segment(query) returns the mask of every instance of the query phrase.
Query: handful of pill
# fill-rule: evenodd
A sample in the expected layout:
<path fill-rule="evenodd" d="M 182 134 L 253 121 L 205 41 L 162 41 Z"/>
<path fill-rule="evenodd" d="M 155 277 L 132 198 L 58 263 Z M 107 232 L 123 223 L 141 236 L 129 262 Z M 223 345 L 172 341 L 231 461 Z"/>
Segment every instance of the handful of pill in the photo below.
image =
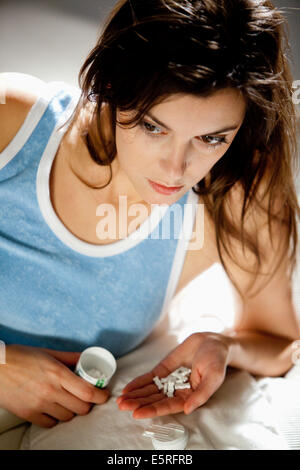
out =
<path fill-rule="evenodd" d="M 174 390 L 180 389 L 191 388 L 191 386 L 188 381 L 188 377 L 191 373 L 191 369 L 182 366 L 174 371 L 166 377 L 162 378 L 156 376 L 152 379 L 157 386 L 159 390 L 163 390 L 164 394 L 170 397 L 174 397 Z"/>

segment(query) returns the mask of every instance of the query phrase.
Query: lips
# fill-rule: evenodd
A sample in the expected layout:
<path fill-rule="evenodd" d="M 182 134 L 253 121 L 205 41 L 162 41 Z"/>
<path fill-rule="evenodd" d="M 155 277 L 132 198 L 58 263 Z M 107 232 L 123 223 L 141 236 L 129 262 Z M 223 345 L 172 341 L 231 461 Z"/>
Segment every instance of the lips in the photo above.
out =
<path fill-rule="evenodd" d="M 180 191 L 183 187 L 184 186 L 171 187 L 167 187 L 160 184 L 152 181 L 153 180 L 148 180 L 153 189 L 162 194 L 169 195 L 176 192 Z"/>
<path fill-rule="evenodd" d="M 153 182 L 156 184 L 165 188 L 170 189 L 178 189 L 182 187 L 183 186 L 168 186 L 157 182 Z"/>

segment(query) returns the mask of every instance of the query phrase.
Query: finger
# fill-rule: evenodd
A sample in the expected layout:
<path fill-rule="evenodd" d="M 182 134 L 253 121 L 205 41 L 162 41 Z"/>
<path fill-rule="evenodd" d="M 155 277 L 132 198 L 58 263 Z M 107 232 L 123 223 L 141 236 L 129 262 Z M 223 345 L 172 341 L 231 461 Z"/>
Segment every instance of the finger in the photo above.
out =
<path fill-rule="evenodd" d="M 119 405 L 119 409 L 122 410 L 134 410 L 142 406 L 154 403 L 161 400 L 165 397 L 163 393 L 156 393 L 158 394 L 153 394 L 145 397 L 135 398 L 123 400 Z"/>
<path fill-rule="evenodd" d="M 166 355 L 164 359 L 160 362 L 159 367 L 159 372 L 164 369 L 167 373 L 163 375 L 167 375 L 181 366 L 190 367 L 189 364 L 191 364 L 198 348 L 199 348 L 199 339 L 201 334 L 197 333 L 198 334 L 193 334 L 186 338 L 183 342 L 178 345 L 170 352 Z"/>
<path fill-rule="evenodd" d="M 29 422 L 30 422 L 40 427 L 45 428 L 51 428 L 58 424 L 57 420 L 43 413 L 32 413 L 30 417 L 27 418 Z"/>
<path fill-rule="evenodd" d="M 153 378 L 156 376 L 163 378 L 169 375 L 170 371 L 162 364 L 160 362 L 153 370 L 134 379 L 125 386 L 122 391 L 122 394 L 130 392 L 135 389 L 140 388 L 147 385 L 151 383 L 153 383 Z"/>
<path fill-rule="evenodd" d="M 71 412 L 78 415 L 84 415 L 88 414 L 91 409 L 93 405 L 91 403 L 81 400 L 64 389 L 57 393 L 56 402 Z"/>
<path fill-rule="evenodd" d="M 162 399 L 166 395 L 161 391 L 160 393 L 155 386 L 156 391 L 152 388 L 150 393 L 142 393 L 143 389 L 139 389 L 135 391 L 129 393 L 123 396 L 119 397 L 119 400 L 117 400 L 120 409 L 133 409 L 136 403 L 140 402 L 141 397 L 146 399 L 149 398 L 148 403 L 151 403 L 151 397 L 156 396 L 160 396 Z M 174 395 L 178 396 L 183 397 L 183 402 L 185 401 L 186 397 L 190 395 L 191 391 L 190 389 L 184 389 L 182 390 L 176 390 Z M 147 391 L 150 392 L 150 387 Z M 152 400 L 155 401 L 157 400 Z M 124 407 L 123 405 L 124 402 Z"/>
<path fill-rule="evenodd" d="M 81 353 L 79 352 L 73 352 L 59 351 L 46 348 L 39 348 L 41 349 L 59 361 L 63 363 L 68 366 L 76 365 L 76 363 L 77 363 Z"/>
<path fill-rule="evenodd" d="M 153 377 L 156 375 L 152 372 L 150 372 L 145 374 L 134 379 L 125 386 L 122 391 L 122 395 L 130 392 L 136 389 L 138 389 L 153 383 Z"/>
<path fill-rule="evenodd" d="M 161 416 L 178 413 L 182 412 L 184 404 L 184 398 L 180 396 L 171 398 L 167 397 L 150 405 L 146 405 L 141 407 L 134 410 L 133 414 L 133 418 L 138 419 L 142 419 L 153 418 L 157 416 Z"/>
<path fill-rule="evenodd" d="M 142 388 L 136 389 L 121 396 L 115 401 L 119 403 L 126 399 L 142 397 L 147 397 L 147 396 L 155 394 L 158 390 L 157 386 L 155 384 L 151 384 Z"/>
<path fill-rule="evenodd" d="M 189 396 L 184 405 L 184 410 L 185 414 L 189 414 L 197 408 L 205 404 L 220 386 L 224 379 L 221 374 L 216 374 L 210 375 L 208 374 L 203 377 L 201 382 L 193 393 Z"/>
<path fill-rule="evenodd" d="M 110 391 L 107 389 L 100 389 L 89 383 L 69 370 L 70 369 L 65 368 L 64 372 L 61 378 L 61 386 L 66 390 L 75 396 L 86 402 L 89 402 L 97 404 L 101 404 L 105 403 L 108 399 L 110 395 Z"/>
<path fill-rule="evenodd" d="M 144 386 L 152 382 L 154 377 L 157 376 L 163 378 L 169 375 L 173 371 L 179 367 L 183 365 L 187 367 L 190 362 L 190 358 L 186 359 L 186 350 L 188 342 L 191 342 L 191 337 L 188 337 L 183 343 L 179 345 L 172 351 L 153 369 L 148 373 L 140 376 L 134 379 L 125 386 L 122 391 L 122 394 Z M 193 358 L 194 352 L 189 351 L 189 355 Z M 198 345 L 195 341 L 195 347 Z"/>
<path fill-rule="evenodd" d="M 44 413 L 45 413 L 51 417 L 52 417 L 59 421 L 65 421 L 63 422 L 70 421 L 75 415 L 75 414 L 71 412 L 71 411 L 56 403 L 48 403 L 46 409 L 45 407 Z"/>

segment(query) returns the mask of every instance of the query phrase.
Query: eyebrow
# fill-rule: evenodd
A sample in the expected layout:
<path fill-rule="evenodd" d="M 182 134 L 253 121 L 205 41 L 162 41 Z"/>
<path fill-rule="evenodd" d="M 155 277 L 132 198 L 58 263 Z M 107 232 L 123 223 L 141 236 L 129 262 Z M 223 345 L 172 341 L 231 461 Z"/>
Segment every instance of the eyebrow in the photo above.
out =
<path fill-rule="evenodd" d="M 231 131 L 237 129 L 238 125 L 230 125 L 232 126 L 227 126 L 221 129 L 212 132 L 208 132 L 206 133 L 199 137 L 201 137 L 209 135 L 213 135 L 218 134 L 225 132 Z M 152 120 L 161 126 L 165 128 L 170 131 L 172 130 L 167 125 L 163 123 L 149 112 L 144 116 L 149 116 Z"/>

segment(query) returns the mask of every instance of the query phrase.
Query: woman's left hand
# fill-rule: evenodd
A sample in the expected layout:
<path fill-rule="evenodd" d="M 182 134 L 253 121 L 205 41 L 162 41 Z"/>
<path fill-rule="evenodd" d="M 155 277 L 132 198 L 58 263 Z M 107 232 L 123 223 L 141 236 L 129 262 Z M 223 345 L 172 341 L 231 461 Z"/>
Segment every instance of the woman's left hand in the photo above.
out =
<path fill-rule="evenodd" d="M 116 399 L 120 410 L 133 410 L 133 417 L 139 419 L 150 418 L 182 412 L 188 414 L 205 403 L 216 391 L 224 381 L 229 360 L 230 348 L 229 337 L 219 334 L 207 332 L 194 333 L 172 351 L 151 371 L 134 379 L 123 389 L 122 395 Z M 189 380 L 191 389 L 174 390 L 174 397 L 167 397 L 152 381 L 155 376 L 162 378 L 167 376 L 182 365 L 191 369 Z"/>

